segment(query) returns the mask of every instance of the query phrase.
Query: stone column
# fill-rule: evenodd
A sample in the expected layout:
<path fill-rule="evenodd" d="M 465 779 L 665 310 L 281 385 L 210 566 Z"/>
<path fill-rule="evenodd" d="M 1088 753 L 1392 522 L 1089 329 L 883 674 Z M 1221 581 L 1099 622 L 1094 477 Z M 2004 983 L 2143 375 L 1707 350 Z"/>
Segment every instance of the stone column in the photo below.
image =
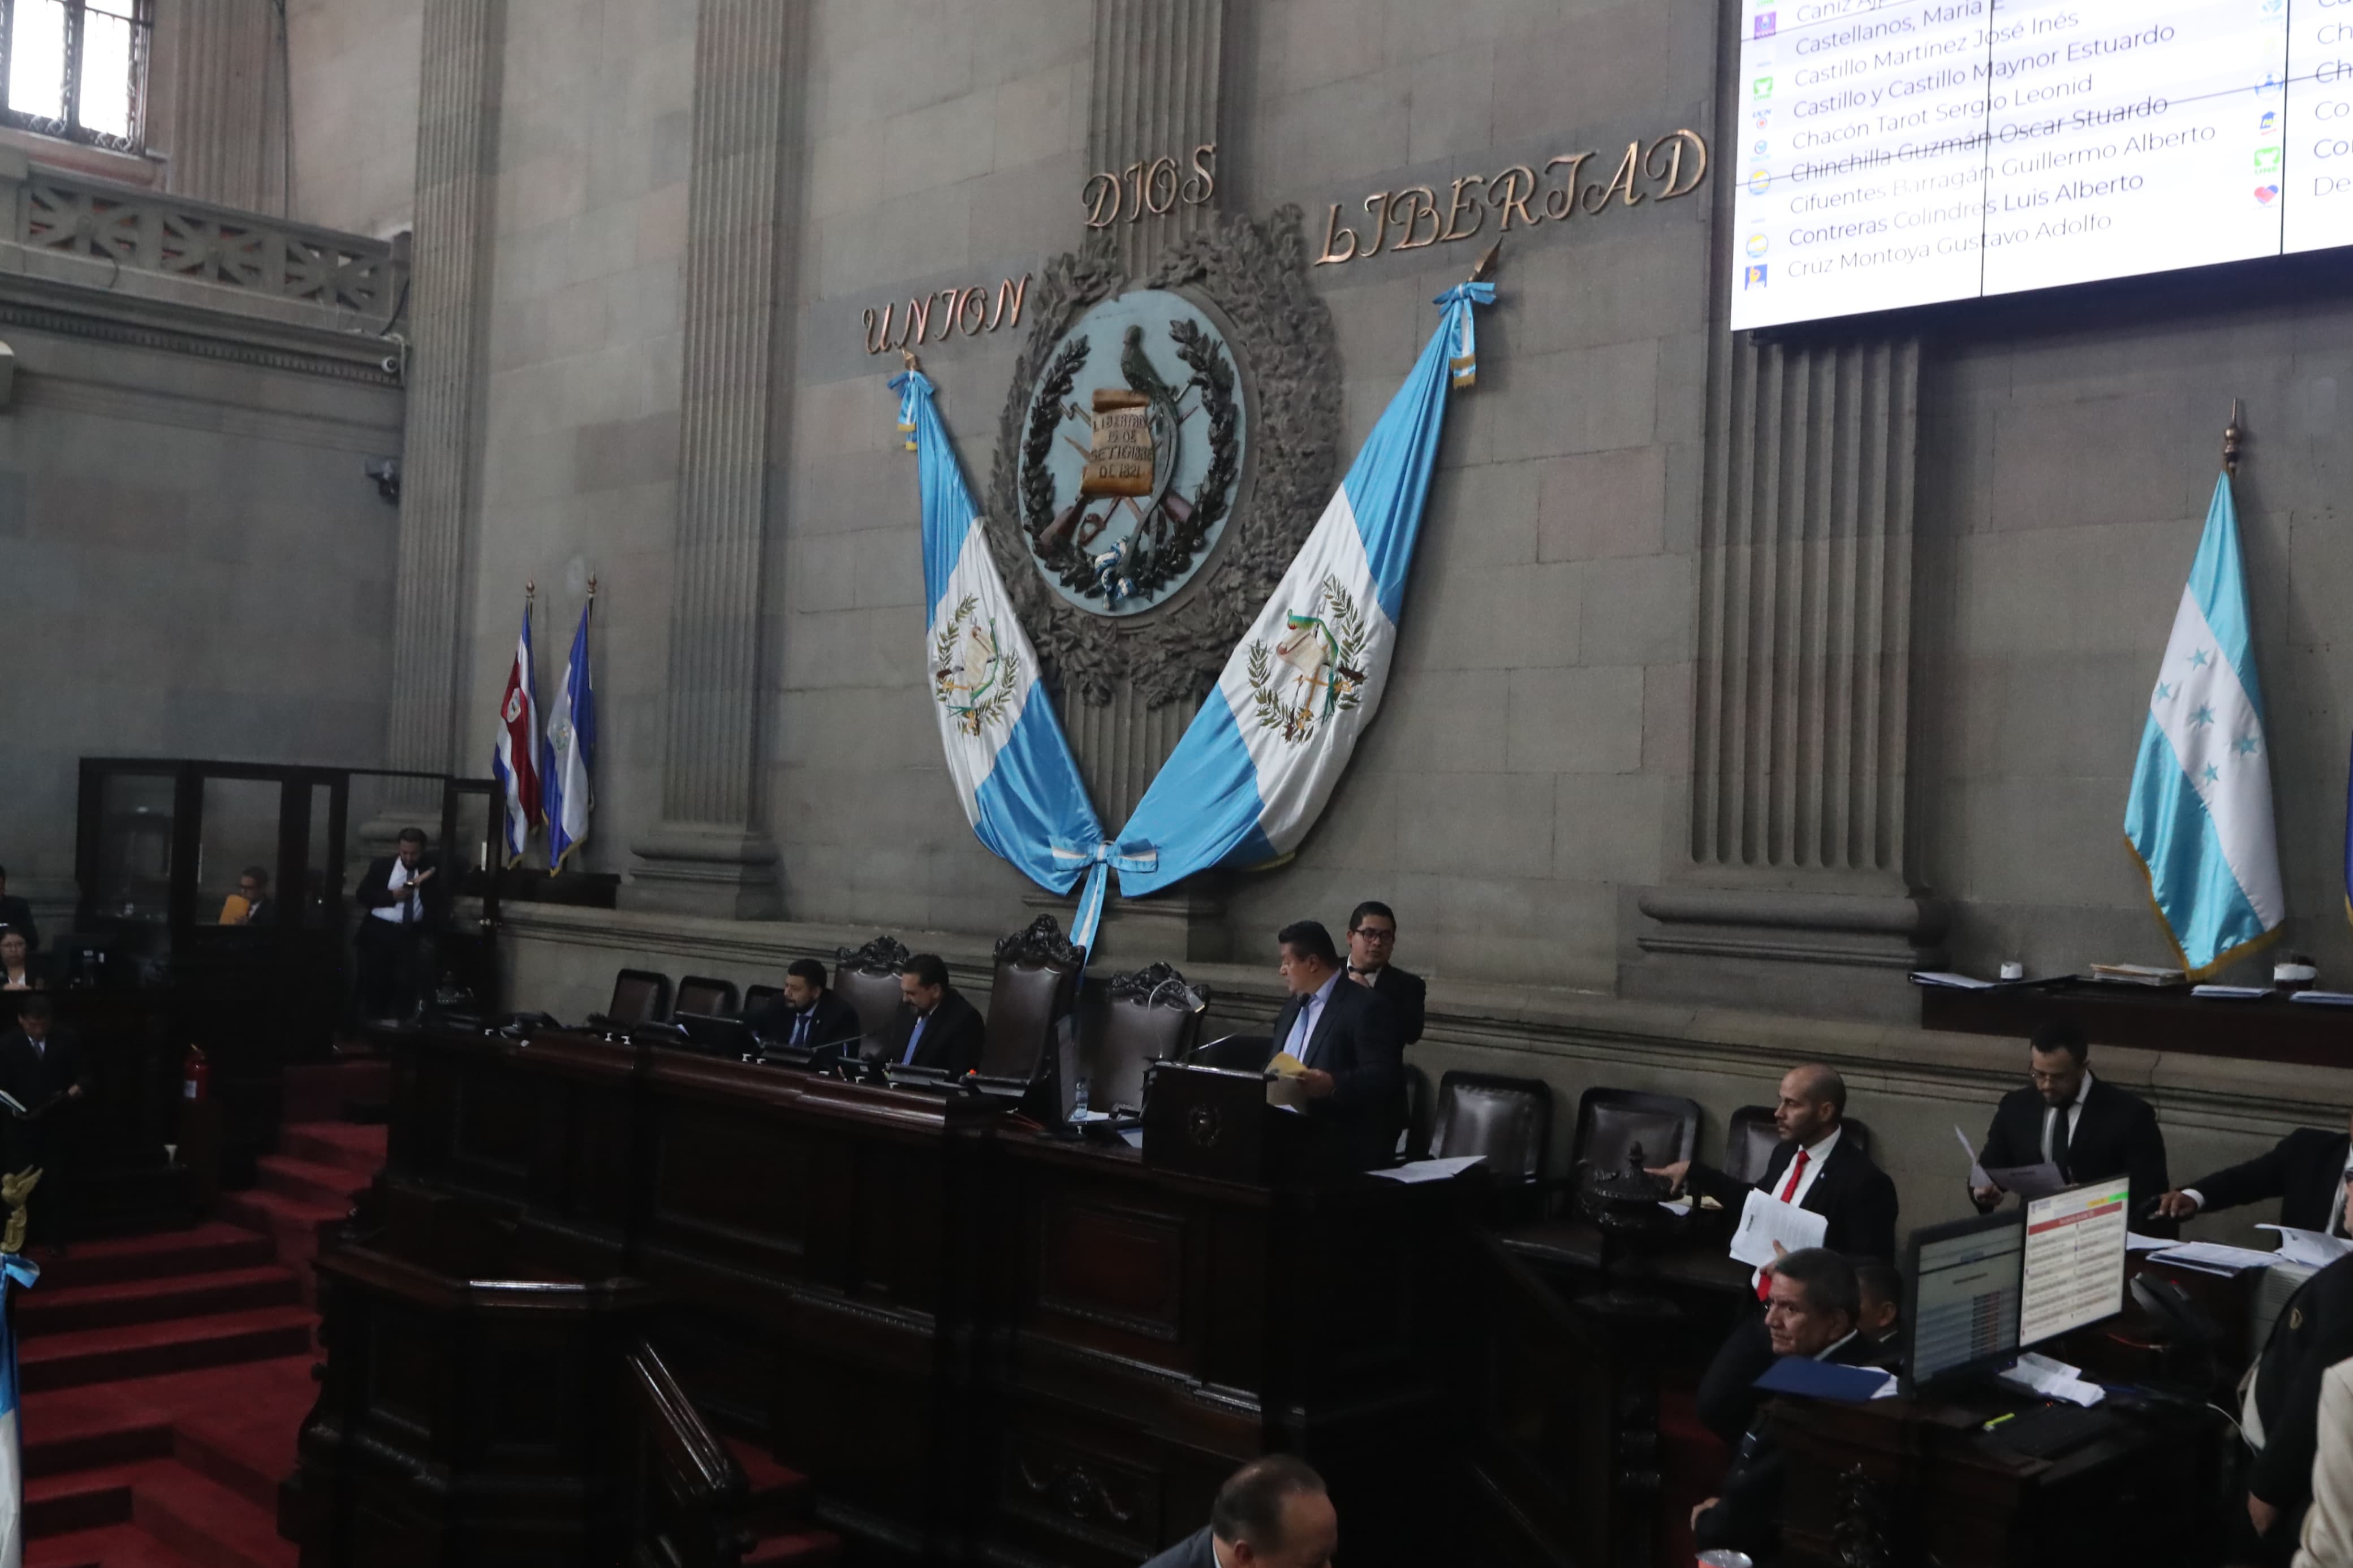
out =
<path fill-rule="evenodd" d="M 791 74 L 802 6 L 786 0 L 703 0 L 697 30 L 688 242 L 684 268 L 684 348 L 678 513 L 675 531 L 661 821 L 631 847 L 639 862 L 625 895 L 633 906 L 738 918 L 775 918 L 782 913 L 774 846 L 759 822 L 760 590 L 771 457 L 779 414 L 773 374 L 780 311 L 786 138 L 797 85 Z"/>
<path fill-rule="evenodd" d="M 1707 492 L 1702 520 L 1690 800 L 1685 836 L 1670 858 L 1672 886 L 1641 891 L 1637 944 L 1645 957 L 1622 976 L 1630 994 L 1901 1017 L 1915 1014 L 1904 972 L 1940 962 L 1945 910 L 1915 885 L 1906 808 L 1914 579 L 1913 512 L 1920 347 L 1913 339 L 1785 345 L 1724 336 L 1712 374 Z"/>
<path fill-rule="evenodd" d="M 484 326 L 504 0 L 427 0 L 423 13 L 416 227 L 409 312 L 411 343 L 387 752 L 389 765 L 429 771 L 454 771 L 458 761 L 469 539 L 478 500 Z"/>
<path fill-rule="evenodd" d="M 1195 146 L 1219 142 L 1225 0 L 1095 0 L 1087 167 L 1118 173 L 1134 163 L 1166 155 L 1187 167 Z M 1132 277 L 1148 273 L 1168 249 L 1214 221 L 1214 203 L 1195 205 L 1178 205 L 1167 215 L 1116 223 L 1124 265 Z"/>
<path fill-rule="evenodd" d="M 170 159 L 164 186 L 174 194 L 256 212 L 284 212 L 288 195 L 283 187 L 282 93 L 278 24 L 270 0 L 180 0 L 159 6 L 152 42 L 146 139 L 148 147 Z"/>

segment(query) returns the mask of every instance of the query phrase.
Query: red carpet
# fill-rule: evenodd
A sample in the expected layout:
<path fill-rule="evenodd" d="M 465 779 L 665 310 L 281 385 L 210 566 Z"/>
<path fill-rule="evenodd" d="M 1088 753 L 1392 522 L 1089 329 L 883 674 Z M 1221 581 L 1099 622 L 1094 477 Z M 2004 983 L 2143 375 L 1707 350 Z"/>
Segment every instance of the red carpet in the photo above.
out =
<path fill-rule="evenodd" d="M 316 1399 L 312 1258 L 383 1162 L 387 1137 L 380 1113 L 389 1085 L 384 1062 L 364 1059 L 289 1069 L 280 1152 L 262 1158 L 257 1187 L 222 1196 L 216 1218 L 192 1229 L 79 1245 L 15 1300 L 22 1376 L 28 1545 L 24 1568 L 295 1568 L 297 1549 L 276 1533 L 278 1484 L 294 1469 L 297 1432 Z M 751 1483 L 753 1545 L 745 1568 L 823 1568 L 839 1557 L 839 1539 L 805 1524 L 807 1479 L 731 1438 Z"/>

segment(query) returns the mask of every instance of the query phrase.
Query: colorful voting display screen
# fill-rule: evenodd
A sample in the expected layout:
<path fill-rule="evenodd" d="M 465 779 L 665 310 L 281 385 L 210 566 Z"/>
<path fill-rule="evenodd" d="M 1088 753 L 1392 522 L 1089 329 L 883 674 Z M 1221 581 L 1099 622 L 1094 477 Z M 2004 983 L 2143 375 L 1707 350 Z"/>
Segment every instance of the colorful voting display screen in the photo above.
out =
<path fill-rule="evenodd" d="M 2028 1203 L 2020 1306 L 2019 1343 L 2028 1347 L 2111 1317 L 2123 1310 L 2129 1218 L 2129 1183 L 2122 1178 L 2078 1186 Z"/>

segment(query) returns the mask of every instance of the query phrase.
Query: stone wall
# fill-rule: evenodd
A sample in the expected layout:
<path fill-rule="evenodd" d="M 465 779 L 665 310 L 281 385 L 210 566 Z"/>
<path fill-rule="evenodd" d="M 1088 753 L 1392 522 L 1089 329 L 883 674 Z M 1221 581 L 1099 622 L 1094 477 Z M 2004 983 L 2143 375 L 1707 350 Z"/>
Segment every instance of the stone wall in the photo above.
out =
<path fill-rule="evenodd" d="M 415 211 L 422 0 L 289 0 L 284 8 L 293 90 L 290 104 L 293 148 L 292 211 L 306 221 L 385 237 L 411 226 Z"/>

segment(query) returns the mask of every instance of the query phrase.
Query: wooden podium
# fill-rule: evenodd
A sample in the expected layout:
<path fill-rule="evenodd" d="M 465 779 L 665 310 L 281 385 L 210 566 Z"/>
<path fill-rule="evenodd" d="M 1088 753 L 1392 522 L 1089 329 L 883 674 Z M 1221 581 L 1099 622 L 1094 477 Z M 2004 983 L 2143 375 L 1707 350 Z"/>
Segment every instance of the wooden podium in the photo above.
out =
<path fill-rule="evenodd" d="M 1154 1064 L 1146 1083 L 1143 1153 L 1145 1166 L 1172 1173 L 1246 1184 L 1269 1185 L 1329 1179 L 1348 1173 L 1345 1152 L 1330 1126 L 1320 1119 L 1268 1103 L 1265 1073 L 1170 1062 Z"/>

